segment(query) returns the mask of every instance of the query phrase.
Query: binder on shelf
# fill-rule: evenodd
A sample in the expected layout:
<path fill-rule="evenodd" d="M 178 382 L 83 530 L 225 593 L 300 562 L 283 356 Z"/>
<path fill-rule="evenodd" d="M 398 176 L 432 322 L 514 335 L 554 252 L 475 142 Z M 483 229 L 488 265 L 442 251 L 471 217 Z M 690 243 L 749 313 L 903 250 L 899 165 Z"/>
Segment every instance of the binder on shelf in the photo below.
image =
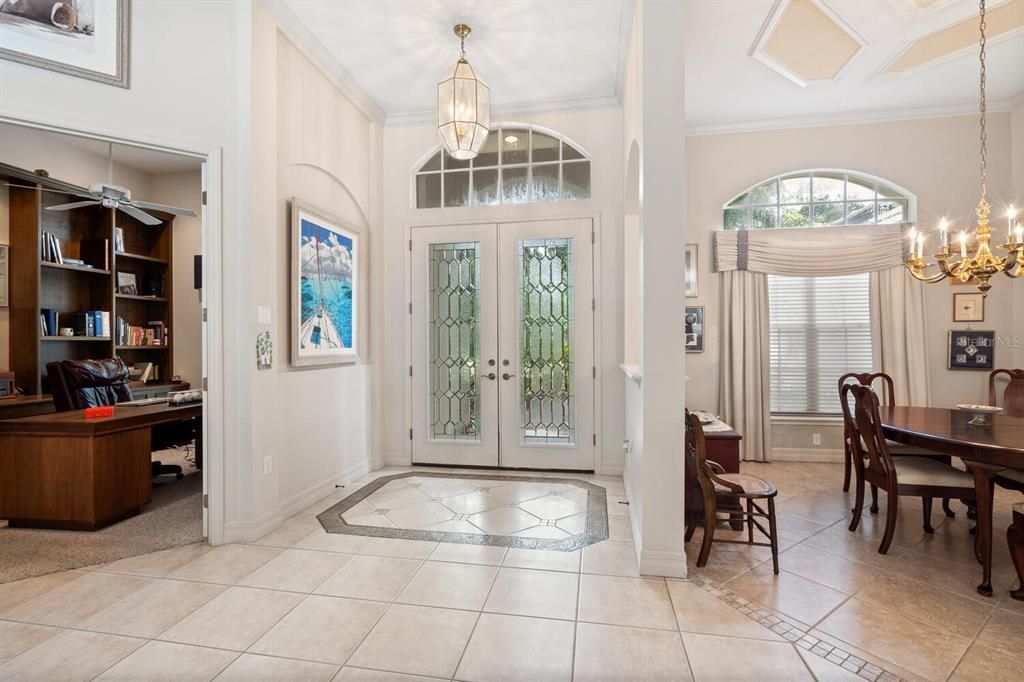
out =
<path fill-rule="evenodd" d="M 44 336 L 58 336 L 58 315 L 56 311 L 52 309 L 41 309 L 41 316 L 43 323 L 42 330 Z"/>
<path fill-rule="evenodd" d="M 91 312 L 77 312 L 72 314 L 72 327 L 76 336 L 83 336 L 90 337 L 95 336 L 94 318 Z"/>

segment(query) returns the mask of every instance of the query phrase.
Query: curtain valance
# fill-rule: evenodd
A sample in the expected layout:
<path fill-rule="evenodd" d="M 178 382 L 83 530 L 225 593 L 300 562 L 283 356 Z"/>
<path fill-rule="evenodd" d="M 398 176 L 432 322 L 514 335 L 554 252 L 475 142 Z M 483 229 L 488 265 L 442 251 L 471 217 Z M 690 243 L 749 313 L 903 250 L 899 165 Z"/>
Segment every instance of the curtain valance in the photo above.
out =
<path fill-rule="evenodd" d="M 903 236 L 910 227 L 910 223 L 903 224 L 782 229 L 722 230 L 714 233 L 715 266 L 718 273 L 739 270 L 775 275 L 812 277 L 841 275 L 885 270 L 902 265 L 905 261 L 909 242 Z"/>

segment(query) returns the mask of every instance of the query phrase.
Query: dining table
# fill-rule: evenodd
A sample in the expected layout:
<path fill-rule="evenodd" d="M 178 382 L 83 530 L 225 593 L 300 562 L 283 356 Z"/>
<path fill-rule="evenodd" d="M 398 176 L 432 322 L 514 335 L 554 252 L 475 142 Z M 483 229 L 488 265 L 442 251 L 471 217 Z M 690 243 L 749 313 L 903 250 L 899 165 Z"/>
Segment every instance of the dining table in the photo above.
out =
<path fill-rule="evenodd" d="M 983 579 L 976 589 L 981 595 L 991 596 L 994 477 L 1000 472 L 1008 468 L 1024 469 L 1024 418 L 999 414 L 988 416 L 985 424 L 969 424 L 974 415 L 964 410 L 950 408 L 903 406 L 880 406 L 879 415 L 885 437 L 894 441 L 943 453 L 960 458 L 973 477 L 977 500 L 977 525 L 975 543 L 975 552 L 982 567 Z"/>

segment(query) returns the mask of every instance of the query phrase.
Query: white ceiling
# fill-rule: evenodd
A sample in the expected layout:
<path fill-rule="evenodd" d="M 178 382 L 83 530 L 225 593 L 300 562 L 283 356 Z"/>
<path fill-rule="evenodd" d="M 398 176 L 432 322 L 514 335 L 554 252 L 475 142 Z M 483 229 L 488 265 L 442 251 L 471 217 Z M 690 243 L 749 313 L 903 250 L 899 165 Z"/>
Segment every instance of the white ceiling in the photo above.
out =
<path fill-rule="evenodd" d="M 380 0 L 269 0 L 268 5 L 289 34 L 345 86 L 369 114 L 392 125 L 432 121 L 437 80 L 458 56 L 458 44 L 451 27 L 462 20 L 474 28 L 467 42 L 467 57 L 490 88 L 496 115 L 514 112 L 569 110 L 615 105 L 634 4 L 633 0 L 495 0 L 486 2 L 463 0 L 384 1 Z M 687 130 L 698 132 L 965 113 L 977 108 L 978 56 L 974 49 L 908 76 L 876 76 L 883 66 L 914 40 L 976 14 L 975 0 L 939 0 L 924 8 L 914 0 L 814 0 L 853 29 L 867 43 L 833 82 L 800 86 L 750 56 L 762 27 L 780 0 L 685 0 Z M 990 106 L 996 110 L 1024 101 L 1024 30 L 990 41 L 988 53 L 988 86 Z M 1008 0 L 989 0 L 990 9 Z"/>
<path fill-rule="evenodd" d="M 473 30 L 466 43 L 467 57 L 481 79 L 491 87 L 492 109 L 500 111 L 530 110 L 538 106 L 567 109 L 591 106 L 596 102 L 615 103 L 620 66 L 624 59 L 631 14 L 620 0 L 424 0 L 418 1 L 350 0 L 276 0 L 268 4 L 279 20 L 327 70 L 344 80 L 354 81 L 369 97 L 391 125 L 397 122 L 425 122 L 433 119 L 437 84 L 445 71 L 450 72 L 459 55 L 459 42 L 452 29 L 456 23 L 467 23 Z"/>

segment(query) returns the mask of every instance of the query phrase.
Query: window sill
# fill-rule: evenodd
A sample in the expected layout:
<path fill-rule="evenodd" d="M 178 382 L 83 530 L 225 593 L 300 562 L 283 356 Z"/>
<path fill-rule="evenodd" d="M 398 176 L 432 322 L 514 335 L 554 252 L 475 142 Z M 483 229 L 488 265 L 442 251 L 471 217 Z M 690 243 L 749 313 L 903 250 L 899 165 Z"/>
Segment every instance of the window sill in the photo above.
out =
<path fill-rule="evenodd" d="M 770 419 L 772 424 L 805 425 L 842 425 L 843 420 L 841 415 L 821 414 L 772 414 Z"/>

